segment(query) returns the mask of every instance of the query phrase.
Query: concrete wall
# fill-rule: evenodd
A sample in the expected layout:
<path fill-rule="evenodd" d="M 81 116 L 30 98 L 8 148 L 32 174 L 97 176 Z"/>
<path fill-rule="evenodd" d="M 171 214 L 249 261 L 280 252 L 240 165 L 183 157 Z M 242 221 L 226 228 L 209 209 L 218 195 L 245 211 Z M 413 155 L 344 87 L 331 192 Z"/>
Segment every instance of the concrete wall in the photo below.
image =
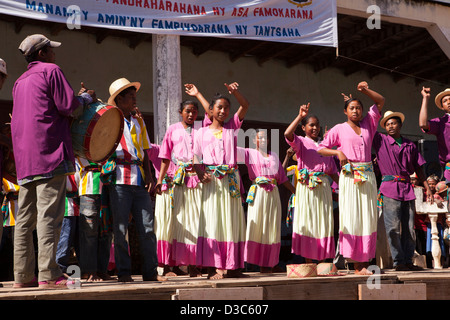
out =
<path fill-rule="evenodd" d="M 280 123 L 288 125 L 297 114 L 299 106 L 304 103 L 311 102 L 311 112 L 319 116 L 322 125 L 330 127 L 346 120 L 343 110 L 342 92 L 357 95 L 356 86 L 359 81 L 366 80 L 371 88 L 386 96 L 386 110 L 390 109 L 405 113 L 406 117 L 403 133 L 410 135 L 421 135 L 418 125 L 418 116 L 421 100 L 421 86 L 416 86 L 413 79 L 406 79 L 395 83 L 389 75 L 382 74 L 369 80 L 365 73 L 358 72 L 346 77 L 338 69 L 328 68 L 316 73 L 307 65 L 299 65 L 289 69 L 281 62 L 276 60 L 268 61 L 261 66 L 251 57 L 241 58 L 232 64 L 226 54 L 210 51 L 198 57 L 192 54 L 188 48 L 182 47 L 181 52 L 182 74 L 182 83 L 192 82 L 197 85 L 208 101 L 215 92 L 227 93 L 222 83 L 235 81 L 239 82 L 241 90 L 252 104 L 246 118 L 250 120 Z M 111 82 L 120 77 L 125 77 L 132 81 L 140 81 L 142 85 L 138 99 L 138 104 L 142 112 L 153 113 L 152 62 L 152 47 L 150 42 L 141 43 L 134 49 L 129 48 L 127 39 L 108 37 L 100 44 L 96 43 L 94 36 L 77 31 L 63 30 L 56 36 L 50 36 L 49 30 L 31 26 L 24 26 L 18 35 L 14 32 L 14 24 L 0 21 L 0 57 L 7 61 L 9 76 L 0 94 L 0 100 L 12 100 L 11 90 L 14 82 L 26 68 L 26 62 L 17 49 L 20 43 L 28 34 L 43 33 L 53 40 L 60 41 L 64 44 L 55 50 L 57 62 L 62 68 L 75 90 L 78 91 L 82 80 L 87 87 L 95 89 L 100 98 L 106 100 L 109 96 L 108 89 Z M 432 87 L 433 96 L 444 89 L 433 84 L 424 84 Z M 431 117 L 441 116 L 441 112 L 435 107 L 431 107 Z M 366 109 L 372 104 L 364 95 L 362 99 Z M 237 106 L 232 99 L 232 110 L 236 110 Z M 188 97 L 183 93 L 183 99 Z"/>

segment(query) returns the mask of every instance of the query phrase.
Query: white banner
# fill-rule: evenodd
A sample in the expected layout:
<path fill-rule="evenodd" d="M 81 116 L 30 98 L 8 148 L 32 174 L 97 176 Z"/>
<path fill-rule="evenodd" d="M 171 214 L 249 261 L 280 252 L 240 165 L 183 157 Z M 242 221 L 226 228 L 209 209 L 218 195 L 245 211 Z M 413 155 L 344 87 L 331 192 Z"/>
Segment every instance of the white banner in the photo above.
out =
<path fill-rule="evenodd" d="M 232 38 L 239 38 L 337 47 L 337 35 L 336 0 L 256 0 L 252 1 L 234 0 L 221 1 L 215 0 L 103 0 L 0 0 L 0 13 L 28 18 L 62 23 L 66 23 L 69 29 L 77 29 L 87 26 L 126 30 L 143 33 L 166 34 L 173 34 L 191 36 L 206 36 Z"/>

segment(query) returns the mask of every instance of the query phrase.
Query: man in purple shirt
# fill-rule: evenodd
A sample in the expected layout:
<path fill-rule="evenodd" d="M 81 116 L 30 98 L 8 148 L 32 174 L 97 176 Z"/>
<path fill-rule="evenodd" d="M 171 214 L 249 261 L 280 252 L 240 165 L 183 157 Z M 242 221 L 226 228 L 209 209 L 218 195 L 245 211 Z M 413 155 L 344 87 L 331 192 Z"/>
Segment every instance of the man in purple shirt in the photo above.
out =
<path fill-rule="evenodd" d="M 416 145 L 408 139 L 401 136 L 400 132 L 404 118 L 403 113 L 387 111 L 384 115 L 380 122 L 381 127 L 386 129 L 387 135 L 376 133 L 373 140 L 373 147 L 376 153 L 378 166 L 382 175 L 382 181 L 379 191 L 383 198 L 383 204 L 382 208 L 384 217 L 384 221 L 390 249 L 393 260 L 394 267 L 397 271 L 416 270 L 421 269 L 413 265 L 412 260 L 414 254 L 415 246 L 414 218 L 415 212 L 415 196 L 413 187 L 410 180 L 410 176 L 415 172 L 420 182 L 423 182 L 426 189 L 428 198 L 433 198 L 425 178 L 423 167 L 425 161 L 418 151 Z"/>
<path fill-rule="evenodd" d="M 421 93 L 423 98 L 419 118 L 419 124 L 421 128 L 425 133 L 435 135 L 437 139 L 440 164 L 444 167 L 444 175 L 447 185 L 450 185 L 450 111 L 450 87 L 438 94 L 435 98 L 435 103 L 439 109 L 443 110 L 446 113 L 441 117 L 428 120 L 428 103 L 430 96 L 430 88 L 423 87 Z"/>
<path fill-rule="evenodd" d="M 20 187 L 18 203 L 19 209 L 16 219 L 14 246 L 14 267 L 15 287 L 39 286 L 41 288 L 66 288 L 67 281 L 56 262 L 56 250 L 65 209 L 66 175 L 74 172 L 74 160 L 70 132 L 70 117 L 75 110 L 84 104 L 91 103 L 95 94 L 91 91 L 92 96 L 87 93 L 82 97 L 77 97 L 61 70 L 55 63 L 55 55 L 53 48 L 59 47 L 62 43 L 51 41 L 40 33 L 26 37 L 18 48 L 29 64 L 28 69 L 15 83 L 13 89 L 13 107 L 11 127 L 18 183 Z M 36 228 L 38 243 L 38 278 L 35 277 L 35 258 L 32 232 Z"/>

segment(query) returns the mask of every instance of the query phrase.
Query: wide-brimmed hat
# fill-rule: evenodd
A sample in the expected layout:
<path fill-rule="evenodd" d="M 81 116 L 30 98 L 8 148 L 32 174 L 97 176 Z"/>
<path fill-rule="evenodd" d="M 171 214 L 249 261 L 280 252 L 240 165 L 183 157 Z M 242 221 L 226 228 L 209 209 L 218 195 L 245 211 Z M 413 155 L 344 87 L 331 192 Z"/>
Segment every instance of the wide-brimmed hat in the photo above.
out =
<path fill-rule="evenodd" d="M 386 121 L 393 117 L 399 117 L 403 123 L 405 118 L 404 114 L 400 112 L 386 111 L 383 118 L 381 119 L 380 124 L 381 127 L 385 128 L 385 125 Z"/>
<path fill-rule="evenodd" d="M 2 73 L 6 75 L 7 75 L 6 62 L 2 59 L 0 57 L 0 73 Z"/>
<path fill-rule="evenodd" d="M 448 88 L 438 94 L 435 98 L 435 102 L 437 106 L 441 109 L 443 109 L 442 104 L 442 98 L 445 96 L 450 95 L 450 88 Z"/>
<path fill-rule="evenodd" d="M 448 187 L 445 181 L 440 181 L 440 182 L 436 184 L 436 193 L 438 193 L 438 194 L 443 192 L 447 190 L 448 188 Z"/>
<path fill-rule="evenodd" d="M 111 105 L 116 106 L 115 101 L 114 101 L 117 95 L 124 90 L 130 87 L 135 87 L 137 92 L 142 84 L 138 82 L 131 82 L 125 78 L 121 78 L 116 80 L 110 85 L 109 90 L 110 96 L 108 100 L 108 104 Z"/>
<path fill-rule="evenodd" d="M 28 56 L 33 53 L 41 49 L 46 46 L 49 46 L 53 48 L 59 47 L 61 44 L 61 42 L 52 41 L 50 40 L 45 36 L 41 34 L 34 34 L 26 37 L 21 43 L 19 47 L 19 51 L 25 56 Z"/>

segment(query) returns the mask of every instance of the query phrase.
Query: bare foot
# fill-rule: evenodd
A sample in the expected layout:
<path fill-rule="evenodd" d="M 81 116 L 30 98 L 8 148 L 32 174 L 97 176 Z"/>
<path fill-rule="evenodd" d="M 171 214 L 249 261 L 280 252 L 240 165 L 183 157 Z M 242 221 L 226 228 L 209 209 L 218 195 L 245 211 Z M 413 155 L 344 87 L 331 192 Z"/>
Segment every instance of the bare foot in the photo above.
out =
<path fill-rule="evenodd" d="M 368 270 L 367 271 L 368 263 L 354 263 L 355 273 L 355 275 L 372 275 L 373 273 Z"/>
<path fill-rule="evenodd" d="M 89 274 L 87 280 L 87 282 L 99 282 L 104 280 L 95 273 L 93 274 Z"/>
<path fill-rule="evenodd" d="M 96 274 L 104 281 L 112 280 L 113 278 L 112 276 L 107 273 L 99 272 Z"/>
<path fill-rule="evenodd" d="M 223 270 L 214 268 L 208 268 L 208 274 L 207 279 L 214 280 L 219 280 L 224 278 L 224 274 Z"/>

